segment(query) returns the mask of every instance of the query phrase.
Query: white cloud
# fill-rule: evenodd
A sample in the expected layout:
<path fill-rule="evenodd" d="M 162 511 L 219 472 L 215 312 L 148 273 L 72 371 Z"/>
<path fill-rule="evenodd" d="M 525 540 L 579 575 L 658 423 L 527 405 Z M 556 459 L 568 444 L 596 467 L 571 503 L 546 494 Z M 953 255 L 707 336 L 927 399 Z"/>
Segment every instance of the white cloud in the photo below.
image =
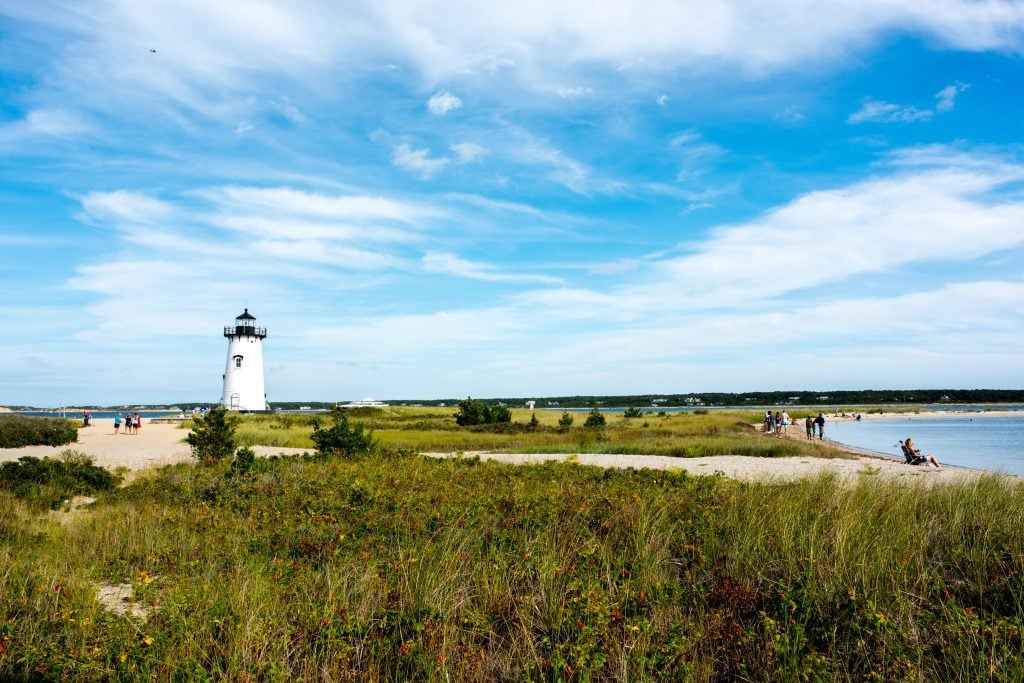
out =
<path fill-rule="evenodd" d="M 450 159 L 446 157 L 436 158 L 429 157 L 430 150 L 426 148 L 414 150 L 406 143 L 401 143 L 394 148 L 393 164 L 397 167 L 414 172 L 423 180 L 427 180 L 450 163 Z"/>
<path fill-rule="evenodd" d="M 238 136 L 241 136 L 245 134 L 254 129 L 254 127 L 252 124 L 243 121 L 238 124 L 235 130 L 235 134 Z"/>
<path fill-rule="evenodd" d="M 931 120 L 933 114 L 932 110 L 922 109 L 910 106 L 870 100 L 865 102 L 861 109 L 847 117 L 847 123 L 858 124 L 869 122 L 884 123 L 906 123 Z"/>
<path fill-rule="evenodd" d="M 554 283 L 559 282 L 558 278 L 542 275 L 504 272 L 490 264 L 470 261 L 449 253 L 435 252 L 427 252 L 422 259 L 422 264 L 425 272 L 439 274 L 451 275 L 476 280 L 496 282 L 531 282 Z"/>
<path fill-rule="evenodd" d="M 670 99 L 667 95 L 663 94 L 657 98 L 657 103 L 661 106 L 665 106 L 669 100 Z"/>
<path fill-rule="evenodd" d="M 298 124 L 307 122 L 308 118 L 295 104 L 284 98 L 283 100 L 273 102 L 273 104 L 280 114 L 293 124 Z"/>
<path fill-rule="evenodd" d="M 487 149 L 478 144 L 469 142 L 454 144 L 449 147 L 456 155 L 457 159 L 460 163 L 471 163 L 480 159 L 487 153 Z"/>
<path fill-rule="evenodd" d="M 560 88 L 556 91 L 559 97 L 564 98 L 569 98 L 578 97 L 583 95 L 592 94 L 593 90 L 589 87 L 581 86 L 570 88 Z"/>
<path fill-rule="evenodd" d="M 427 106 L 430 112 L 435 115 L 444 115 L 453 110 L 461 108 L 463 104 L 462 100 L 456 96 L 446 91 L 441 91 L 432 96 L 427 102 Z"/>
<path fill-rule="evenodd" d="M 936 106 L 936 110 L 940 112 L 945 112 L 953 110 L 956 98 L 959 94 L 967 90 L 971 84 L 956 82 L 939 91 L 935 96 L 937 101 Z"/>

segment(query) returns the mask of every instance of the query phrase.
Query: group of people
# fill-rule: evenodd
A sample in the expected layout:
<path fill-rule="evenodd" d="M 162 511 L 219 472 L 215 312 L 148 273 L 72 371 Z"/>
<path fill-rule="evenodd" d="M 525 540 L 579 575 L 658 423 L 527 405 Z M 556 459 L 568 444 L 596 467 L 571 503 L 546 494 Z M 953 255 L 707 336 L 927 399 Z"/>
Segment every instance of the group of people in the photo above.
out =
<path fill-rule="evenodd" d="M 805 420 L 806 439 L 811 440 L 816 437 L 820 440 L 824 439 L 825 418 L 823 413 L 819 411 L 819 414 L 815 419 L 808 415 Z"/>
<path fill-rule="evenodd" d="M 786 411 L 772 413 L 769 409 L 765 414 L 764 423 L 764 431 L 769 434 L 782 434 L 786 433 L 790 421 L 790 417 Z"/>
<path fill-rule="evenodd" d="M 772 413 L 769 409 L 765 414 L 764 421 L 764 431 L 768 434 L 783 434 L 787 433 L 788 427 L 792 420 L 786 411 Z M 807 417 L 805 421 L 805 427 L 808 440 L 816 437 L 820 439 L 824 439 L 824 432 L 825 418 L 823 413 L 819 413 L 818 418 Z"/>
<path fill-rule="evenodd" d="M 138 434 L 142 422 L 139 413 L 135 412 L 133 416 L 131 413 L 125 413 L 123 420 L 124 424 L 124 434 Z M 122 422 L 122 418 L 120 414 L 115 414 L 114 419 L 114 434 L 118 434 L 120 430 Z"/>

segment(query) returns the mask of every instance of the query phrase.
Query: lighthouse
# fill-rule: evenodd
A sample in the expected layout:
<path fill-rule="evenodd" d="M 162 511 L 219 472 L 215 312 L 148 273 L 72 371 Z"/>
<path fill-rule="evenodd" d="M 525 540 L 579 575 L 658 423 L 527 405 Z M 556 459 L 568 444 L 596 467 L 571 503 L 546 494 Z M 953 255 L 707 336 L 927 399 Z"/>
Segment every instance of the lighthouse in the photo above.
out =
<path fill-rule="evenodd" d="M 221 402 L 224 407 L 231 410 L 248 411 L 261 411 L 269 409 L 266 399 L 263 366 L 262 341 L 266 336 L 266 328 L 256 327 L 256 319 L 246 308 L 243 313 L 236 317 L 234 325 L 224 327 L 224 335 L 228 340 L 227 362 L 223 378 L 223 392 Z"/>

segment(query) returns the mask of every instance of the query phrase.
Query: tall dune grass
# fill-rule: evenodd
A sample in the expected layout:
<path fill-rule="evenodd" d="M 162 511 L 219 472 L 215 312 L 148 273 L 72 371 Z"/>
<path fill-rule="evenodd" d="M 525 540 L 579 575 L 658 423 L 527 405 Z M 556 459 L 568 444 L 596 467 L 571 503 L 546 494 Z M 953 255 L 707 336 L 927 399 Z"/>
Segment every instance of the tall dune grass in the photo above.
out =
<path fill-rule="evenodd" d="M 450 460 L 381 455 L 316 463 L 290 458 L 261 461 L 247 477 L 226 478 L 217 468 L 171 466 L 102 498 L 96 506 L 65 525 L 33 514 L 23 504 L 0 492 L 0 678 L 68 678 L 76 680 L 670 680 L 1021 680 L 1024 602 L 1024 490 L 1013 480 L 989 477 L 970 484 L 921 486 L 884 482 L 868 475 L 852 485 L 827 476 L 781 484 L 757 484 L 659 471 L 605 470 L 563 463 L 515 467 L 468 458 Z M 95 583 L 132 583 L 139 603 L 152 609 L 148 621 L 112 615 L 97 605 Z"/>

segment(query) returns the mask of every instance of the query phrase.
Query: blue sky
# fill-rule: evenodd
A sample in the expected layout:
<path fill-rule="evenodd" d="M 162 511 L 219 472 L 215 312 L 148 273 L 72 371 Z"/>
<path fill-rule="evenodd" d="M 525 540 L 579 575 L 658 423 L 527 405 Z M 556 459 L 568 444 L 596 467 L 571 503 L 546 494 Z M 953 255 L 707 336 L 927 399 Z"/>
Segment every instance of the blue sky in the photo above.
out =
<path fill-rule="evenodd" d="M 661 393 L 819 388 L 1024 387 L 1024 153 L 1024 3 L 974 0 L 819 2 L 536 1 L 218 2 L 0 2 L 0 368 L 0 404 L 107 404 L 217 400 L 227 350 L 221 329 L 247 306 L 270 331 L 264 346 L 268 400 Z"/>

